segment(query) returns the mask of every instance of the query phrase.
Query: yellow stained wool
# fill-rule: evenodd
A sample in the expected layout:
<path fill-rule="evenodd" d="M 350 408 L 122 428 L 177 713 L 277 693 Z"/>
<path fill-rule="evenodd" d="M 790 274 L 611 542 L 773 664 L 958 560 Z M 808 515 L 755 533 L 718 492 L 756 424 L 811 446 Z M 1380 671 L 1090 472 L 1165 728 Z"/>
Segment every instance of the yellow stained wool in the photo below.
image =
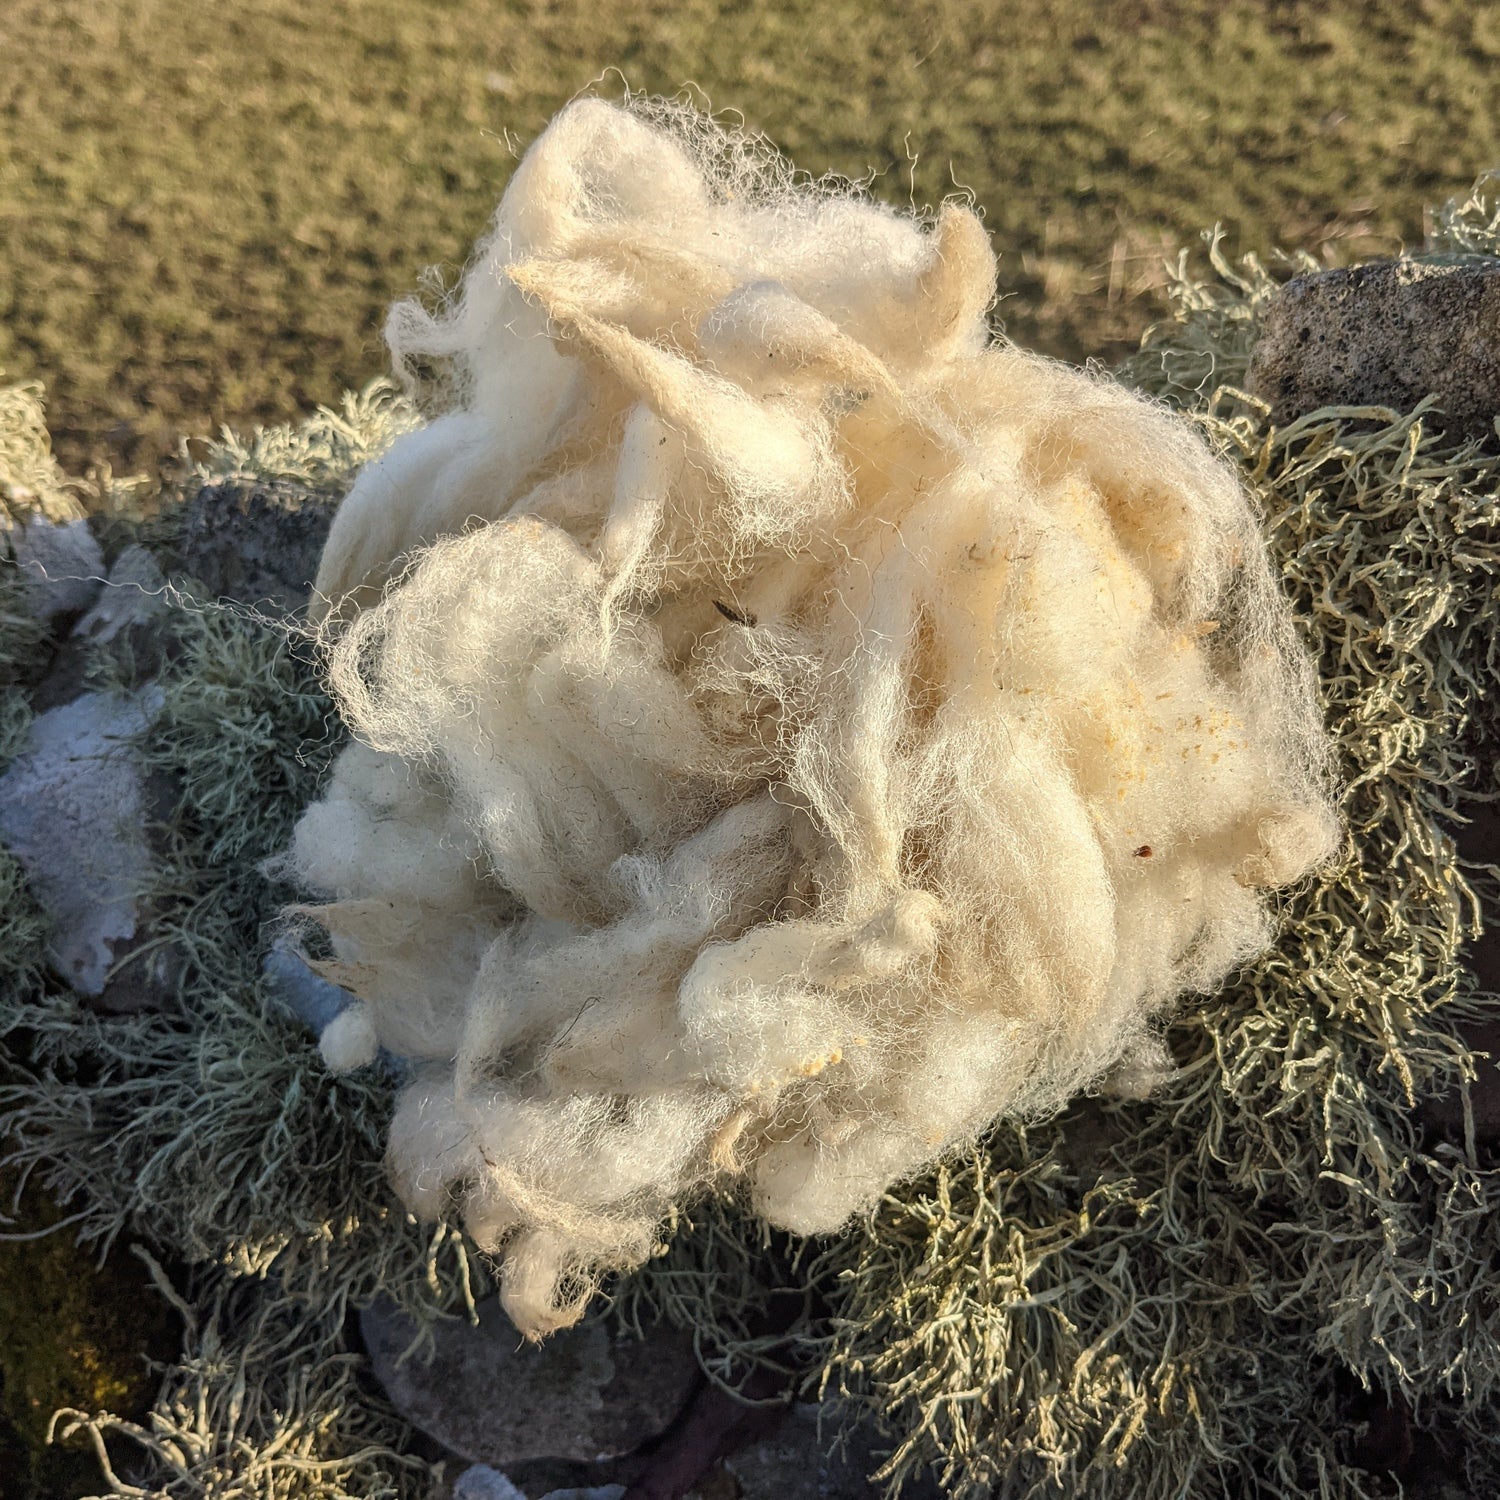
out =
<path fill-rule="evenodd" d="M 335 695 L 357 740 L 298 827 L 287 864 L 316 895 L 336 956 L 324 967 L 363 1001 L 324 1041 L 330 1066 L 359 1066 L 381 1045 L 419 1062 L 391 1128 L 389 1166 L 405 1202 L 424 1216 L 458 1207 L 478 1242 L 502 1258 L 505 1306 L 536 1337 L 577 1318 L 601 1272 L 640 1263 L 670 1209 L 713 1184 L 740 1181 L 768 1221 L 799 1232 L 826 1232 L 1000 1114 L 1044 1111 L 1151 1051 L 1151 1022 L 1183 992 L 1211 987 L 1268 941 L 1267 892 L 1312 870 L 1337 842 L 1315 692 L 1242 489 L 1184 422 L 1106 381 L 1016 350 L 987 327 L 996 267 L 982 225 L 963 205 L 926 219 L 883 208 L 849 187 L 802 181 L 763 147 L 677 107 L 582 100 L 562 112 L 523 160 L 454 303 L 436 316 L 402 304 L 387 329 L 398 365 L 449 363 L 454 406 L 363 472 L 336 517 L 319 574 Z"/>

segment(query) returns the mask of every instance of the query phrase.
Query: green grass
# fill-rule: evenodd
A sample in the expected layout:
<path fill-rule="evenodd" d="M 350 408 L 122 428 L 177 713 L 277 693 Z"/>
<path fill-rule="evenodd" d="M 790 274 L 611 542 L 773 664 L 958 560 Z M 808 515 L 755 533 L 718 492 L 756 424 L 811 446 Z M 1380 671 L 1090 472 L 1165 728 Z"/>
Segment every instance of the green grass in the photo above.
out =
<path fill-rule="evenodd" d="M 674 92 L 690 82 L 770 135 L 806 169 L 874 174 L 877 193 L 929 201 L 962 184 L 978 196 L 1003 257 L 1004 321 L 1020 340 L 1070 357 L 1117 354 L 1158 311 L 1164 255 L 1219 219 L 1241 249 L 1304 245 L 1335 258 L 1391 250 L 1422 235 L 1422 211 L 1500 161 L 1500 6 L 1456 0 L 917 0 L 875 8 L 856 0 L 651 0 L 255 0 L 225 8 L 181 0 L 7 0 L 0 28 L 0 368 L 45 382 L 63 463 L 151 464 L 183 432 L 286 418 L 380 371 L 382 309 L 431 263 L 456 269 L 487 219 L 521 148 L 566 98 L 612 67 L 638 89 Z"/>

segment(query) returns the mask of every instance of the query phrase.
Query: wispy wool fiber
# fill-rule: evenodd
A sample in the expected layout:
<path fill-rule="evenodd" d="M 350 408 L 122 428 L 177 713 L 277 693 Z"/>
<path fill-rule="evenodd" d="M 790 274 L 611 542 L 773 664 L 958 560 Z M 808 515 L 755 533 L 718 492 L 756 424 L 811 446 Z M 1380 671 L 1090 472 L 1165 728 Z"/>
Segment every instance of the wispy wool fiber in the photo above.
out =
<path fill-rule="evenodd" d="M 978 217 L 952 202 L 930 220 L 884 208 L 844 184 L 808 183 L 756 141 L 676 107 L 583 100 L 565 109 L 524 159 L 454 302 L 438 314 L 398 305 L 387 331 L 399 367 L 449 367 L 452 407 L 365 470 L 338 512 L 320 569 L 334 695 L 357 738 L 298 827 L 285 865 L 322 903 L 305 907 L 333 944 L 322 970 L 362 999 L 324 1034 L 334 1068 L 367 1064 L 381 1045 L 418 1063 L 390 1130 L 389 1166 L 409 1208 L 435 1218 L 456 1200 L 477 1243 L 503 1257 L 502 1296 L 519 1328 L 536 1337 L 579 1317 L 599 1273 L 641 1263 L 674 1205 L 740 1179 L 766 1221 L 799 1233 L 827 1232 L 997 1117 L 1041 1115 L 1121 1065 L 1132 1079 L 1151 1055 L 1151 1024 L 1182 992 L 1209 989 L 1268 942 L 1267 896 L 1324 861 L 1338 840 L 1315 690 L 1243 489 L 1185 422 L 1113 384 L 1019 351 L 990 332 L 995 262 Z"/>

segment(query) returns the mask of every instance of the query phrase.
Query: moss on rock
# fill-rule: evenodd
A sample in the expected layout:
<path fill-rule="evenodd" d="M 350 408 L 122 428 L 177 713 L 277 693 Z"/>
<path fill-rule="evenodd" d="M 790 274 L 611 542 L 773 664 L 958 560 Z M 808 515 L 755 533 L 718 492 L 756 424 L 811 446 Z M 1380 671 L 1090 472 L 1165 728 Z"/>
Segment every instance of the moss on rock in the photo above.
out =
<path fill-rule="evenodd" d="M 53 1413 L 66 1406 L 109 1411 L 127 1419 L 144 1418 L 155 1398 L 160 1374 L 149 1361 L 169 1358 L 179 1342 L 175 1316 L 153 1290 L 144 1269 L 121 1251 L 99 1263 L 58 1224 L 66 1217 L 36 1189 L 23 1192 L 4 1233 L 36 1237 L 0 1240 L 0 1493 L 12 1500 L 57 1500 L 99 1487 L 101 1477 L 93 1453 L 81 1444 L 48 1445 Z M 9 1207 L 15 1181 L 0 1180 Z"/>

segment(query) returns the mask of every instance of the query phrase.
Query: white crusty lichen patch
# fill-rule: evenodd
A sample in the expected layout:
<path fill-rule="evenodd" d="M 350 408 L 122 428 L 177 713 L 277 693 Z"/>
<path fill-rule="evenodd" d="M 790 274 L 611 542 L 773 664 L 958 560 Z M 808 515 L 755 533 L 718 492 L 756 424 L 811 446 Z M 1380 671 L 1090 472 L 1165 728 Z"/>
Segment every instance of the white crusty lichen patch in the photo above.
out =
<path fill-rule="evenodd" d="M 52 920 L 51 955 L 59 973 L 80 995 L 99 995 L 122 945 L 136 936 L 140 896 L 150 883 L 153 862 L 147 837 L 144 780 L 130 741 L 145 730 L 161 707 L 160 693 L 150 688 L 134 694 L 89 693 L 33 719 L 25 746 L 0 777 L 0 840 L 26 869 L 32 891 Z"/>

